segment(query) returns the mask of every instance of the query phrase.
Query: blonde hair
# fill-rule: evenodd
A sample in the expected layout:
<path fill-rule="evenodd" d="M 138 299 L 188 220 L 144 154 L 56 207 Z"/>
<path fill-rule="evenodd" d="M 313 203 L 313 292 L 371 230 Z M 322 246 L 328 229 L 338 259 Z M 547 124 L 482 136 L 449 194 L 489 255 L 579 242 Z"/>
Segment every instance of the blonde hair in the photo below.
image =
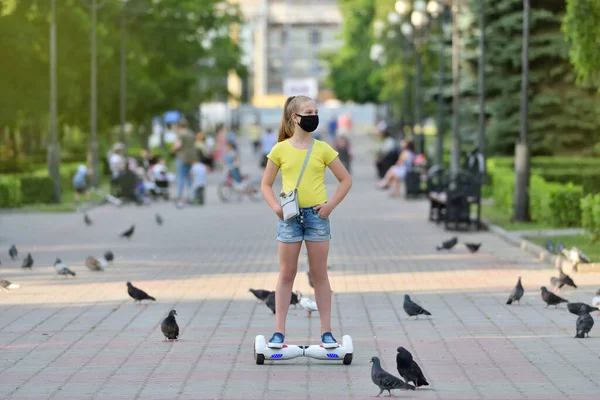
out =
<path fill-rule="evenodd" d="M 294 132 L 293 119 L 292 121 L 291 115 L 296 112 L 301 104 L 307 101 L 313 101 L 313 99 L 307 96 L 301 95 L 297 96 L 292 96 L 287 99 L 284 105 L 282 118 L 280 127 L 279 129 L 278 142 L 281 142 L 293 136 Z"/>

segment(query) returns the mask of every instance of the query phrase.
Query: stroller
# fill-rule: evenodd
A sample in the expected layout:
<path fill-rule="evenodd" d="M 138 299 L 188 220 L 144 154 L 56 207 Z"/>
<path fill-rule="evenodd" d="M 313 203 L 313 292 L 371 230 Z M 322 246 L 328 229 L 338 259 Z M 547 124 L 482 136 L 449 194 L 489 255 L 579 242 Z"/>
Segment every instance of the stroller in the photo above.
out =
<path fill-rule="evenodd" d="M 150 195 L 155 199 L 161 197 L 165 200 L 169 200 L 169 190 L 170 178 L 167 171 L 167 167 L 163 164 L 158 163 L 150 167 L 148 171 L 147 177 L 147 181 L 146 186 Z"/>

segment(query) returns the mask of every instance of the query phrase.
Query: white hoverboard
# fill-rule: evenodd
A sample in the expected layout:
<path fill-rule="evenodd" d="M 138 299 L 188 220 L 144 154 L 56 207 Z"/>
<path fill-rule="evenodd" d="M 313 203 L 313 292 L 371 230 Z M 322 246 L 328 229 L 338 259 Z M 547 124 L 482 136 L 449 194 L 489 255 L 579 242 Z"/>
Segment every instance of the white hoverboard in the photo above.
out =
<path fill-rule="evenodd" d="M 338 361 L 342 360 L 344 365 L 350 365 L 353 358 L 353 344 L 351 336 L 347 335 L 343 336 L 341 346 L 339 343 L 337 348 L 326 349 L 321 345 L 283 345 L 282 349 L 270 348 L 267 345 L 267 341 L 263 335 L 256 335 L 254 345 L 254 357 L 256 364 L 261 365 L 267 360 L 275 361 L 280 360 L 288 360 L 304 356 L 321 360 Z"/>

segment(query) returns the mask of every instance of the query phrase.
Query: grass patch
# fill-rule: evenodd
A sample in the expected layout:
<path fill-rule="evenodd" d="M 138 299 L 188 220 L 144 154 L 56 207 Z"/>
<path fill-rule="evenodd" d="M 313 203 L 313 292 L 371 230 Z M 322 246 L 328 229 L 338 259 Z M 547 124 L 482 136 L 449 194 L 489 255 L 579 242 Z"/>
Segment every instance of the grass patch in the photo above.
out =
<path fill-rule="evenodd" d="M 564 243 L 567 250 L 574 246 L 581 250 L 594 262 L 600 261 L 600 242 L 592 243 L 589 235 L 574 235 L 572 236 L 562 236 L 540 237 L 532 237 L 526 238 L 529 240 L 545 248 L 545 244 L 549 239 L 553 240 L 555 244 L 559 240 Z"/>
<path fill-rule="evenodd" d="M 485 204 L 482 207 L 482 219 L 483 219 L 492 224 L 499 226 L 507 231 L 533 230 L 538 229 L 549 229 L 549 226 L 545 224 L 537 222 L 515 222 L 511 221 L 512 213 L 507 213 L 493 205 Z"/>

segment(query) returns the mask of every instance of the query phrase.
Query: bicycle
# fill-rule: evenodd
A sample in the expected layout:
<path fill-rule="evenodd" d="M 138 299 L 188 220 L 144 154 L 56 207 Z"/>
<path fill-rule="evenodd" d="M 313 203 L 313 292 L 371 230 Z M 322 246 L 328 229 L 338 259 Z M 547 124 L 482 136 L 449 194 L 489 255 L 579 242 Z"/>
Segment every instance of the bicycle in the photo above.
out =
<path fill-rule="evenodd" d="M 218 195 L 220 200 L 225 203 L 230 201 L 235 193 L 240 201 L 245 194 L 251 201 L 260 201 L 262 198 L 262 194 L 259 181 L 255 179 L 250 179 L 248 175 L 242 175 L 242 183 L 235 183 L 229 172 L 227 172 L 226 177 L 218 186 Z"/>

